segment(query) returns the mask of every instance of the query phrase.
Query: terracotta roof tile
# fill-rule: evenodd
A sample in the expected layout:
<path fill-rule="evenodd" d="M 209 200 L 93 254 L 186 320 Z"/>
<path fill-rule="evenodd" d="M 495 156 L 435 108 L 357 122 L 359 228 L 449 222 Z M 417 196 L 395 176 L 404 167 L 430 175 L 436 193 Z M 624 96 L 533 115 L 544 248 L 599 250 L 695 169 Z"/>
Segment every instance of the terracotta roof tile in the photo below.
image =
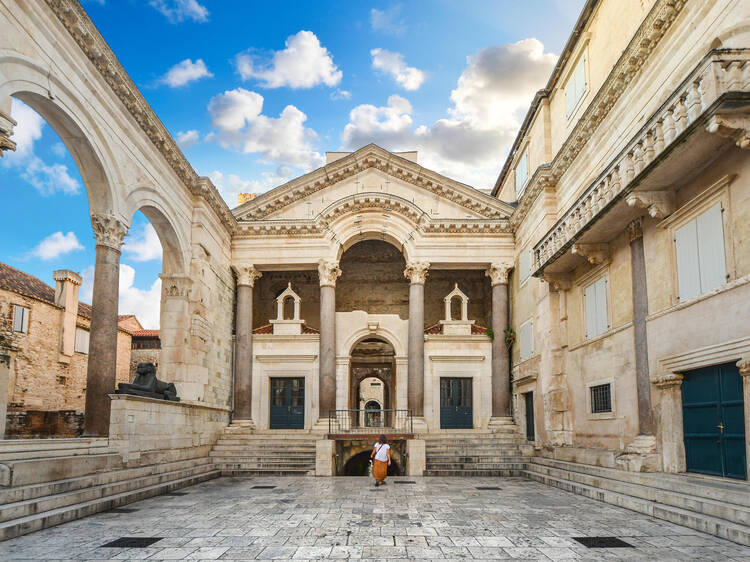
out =
<path fill-rule="evenodd" d="M 430 335 L 438 335 L 442 334 L 442 324 L 439 322 L 425 328 L 425 334 Z M 487 328 L 483 326 L 479 325 L 475 323 L 471 327 L 471 335 L 486 335 Z"/>
<path fill-rule="evenodd" d="M 258 327 L 253 330 L 253 334 L 273 334 L 273 325 L 269 323 Z M 302 328 L 302 334 L 320 334 L 319 330 L 303 323 Z"/>
<path fill-rule="evenodd" d="M 137 330 L 130 333 L 134 337 L 159 337 L 161 331 L 157 330 Z"/>

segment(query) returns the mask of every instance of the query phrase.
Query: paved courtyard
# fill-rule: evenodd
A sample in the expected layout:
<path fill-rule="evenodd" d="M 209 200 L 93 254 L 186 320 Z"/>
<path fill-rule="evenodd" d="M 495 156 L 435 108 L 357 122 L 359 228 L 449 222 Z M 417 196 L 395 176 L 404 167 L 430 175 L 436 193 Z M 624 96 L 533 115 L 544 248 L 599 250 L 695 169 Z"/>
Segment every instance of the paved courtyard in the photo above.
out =
<path fill-rule="evenodd" d="M 479 478 L 390 478 L 387 486 L 375 489 L 367 478 L 223 478 L 182 490 L 172 495 L 156 497 L 0 544 L 0 560 L 217 559 L 241 560 L 286 559 L 506 559 L 557 560 L 574 558 L 588 560 L 750 560 L 750 549 L 699 532 L 521 479 Z M 618 537 L 633 548 L 587 548 L 572 537 Z M 101 546 L 122 537 L 162 538 L 145 548 Z M 484 491 L 479 487 L 501 487 Z"/>

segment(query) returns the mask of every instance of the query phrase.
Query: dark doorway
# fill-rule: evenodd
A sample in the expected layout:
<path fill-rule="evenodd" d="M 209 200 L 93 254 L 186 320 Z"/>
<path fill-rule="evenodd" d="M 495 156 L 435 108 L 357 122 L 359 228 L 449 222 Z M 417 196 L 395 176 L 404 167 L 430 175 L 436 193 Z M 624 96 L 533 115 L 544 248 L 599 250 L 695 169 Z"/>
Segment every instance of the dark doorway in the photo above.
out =
<path fill-rule="evenodd" d="M 722 365 L 707 367 L 685 373 L 682 386 L 683 420 L 687 471 L 742 479 L 746 478 L 746 467 L 743 386 L 738 367 L 733 362 Z"/>
<path fill-rule="evenodd" d="M 353 456 L 345 464 L 343 470 L 343 476 L 367 476 L 371 475 L 370 470 L 370 457 L 371 451 L 367 450 Z M 388 476 L 398 476 L 403 475 L 402 469 L 392 454 L 392 461 L 387 472 Z"/>
<path fill-rule="evenodd" d="M 270 415 L 270 429 L 304 429 L 305 378 L 279 378 L 271 378 Z"/>
<path fill-rule="evenodd" d="M 450 428 L 457 429 L 471 429 L 473 425 L 472 388 L 472 378 L 454 378 L 442 377 L 440 380 L 440 406 L 441 428 L 446 429 Z"/>
<path fill-rule="evenodd" d="M 526 439 L 529 441 L 535 441 L 534 407 L 533 392 L 524 393 L 525 403 L 525 412 L 526 434 Z"/>
<path fill-rule="evenodd" d="M 365 427 L 383 427 L 383 422 L 381 408 L 379 403 L 373 400 L 370 400 L 365 405 Z"/>

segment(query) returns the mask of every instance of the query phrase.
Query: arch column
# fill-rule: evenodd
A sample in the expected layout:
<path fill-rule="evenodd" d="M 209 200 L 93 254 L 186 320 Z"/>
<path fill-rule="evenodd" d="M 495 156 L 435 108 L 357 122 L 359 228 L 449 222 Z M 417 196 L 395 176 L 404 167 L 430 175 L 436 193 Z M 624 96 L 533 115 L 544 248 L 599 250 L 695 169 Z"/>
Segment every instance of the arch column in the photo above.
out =
<path fill-rule="evenodd" d="M 172 276 L 159 274 L 162 284 L 160 311 L 160 326 L 159 335 L 161 344 L 160 361 L 158 368 L 158 375 L 161 380 L 176 383 L 179 395 L 181 392 L 181 383 L 188 382 L 189 344 L 190 331 L 189 320 L 189 298 L 192 281 L 189 277 L 176 275 Z"/>
<path fill-rule="evenodd" d="M 122 245 L 129 228 L 114 216 L 106 215 L 92 215 L 91 219 L 96 241 L 96 255 L 90 331 L 90 341 L 87 368 L 84 432 L 86 436 L 107 436 L 109 432 L 110 414 L 110 394 L 115 391 L 116 373 L 119 284 L 119 269 Z"/>
<path fill-rule="evenodd" d="M 246 424 L 252 424 L 252 360 L 253 356 L 252 341 L 253 290 L 255 281 L 263 275 L 254 266 L 238 267 L 236 325 L 235 364 L 234 373 L 234 400 L 233 423 L 242 422 Z"/>
<path fill-rule="evenodd" d="M 491 378 L 492 394 L 492 417 L 494 418 L 510 416 L 510 368 L 508 348 L 505 343 L 505 332 L 508 327 L 508 275 L 513 263 L 497 263 L 490 266 L 485 273 L 491 280 L 492 292 L 492 329 L 493 333 L 492 348 Z"/>
<path fill-rule="evenodd" d="M 328 418 L 330 410 L 336 410 L 336 361 L 335 338 L 335 286 L 337 278 L 342 274 L 338 262 L 321 260 L 318 266 L 318 270 L 320 285 L 320 327 L 319 350 L 319 418 Z"/>
<path fill-rule="evenodd" d="M 408 352 L 408 380 L 407 384 L 408 406 L 414 417 L 424 417 L 424 411 L 424 285 L 427 277 L 430 263 L 426 262 L 408 262 L 403 275 L 410 281 L 409 297 Z"/>

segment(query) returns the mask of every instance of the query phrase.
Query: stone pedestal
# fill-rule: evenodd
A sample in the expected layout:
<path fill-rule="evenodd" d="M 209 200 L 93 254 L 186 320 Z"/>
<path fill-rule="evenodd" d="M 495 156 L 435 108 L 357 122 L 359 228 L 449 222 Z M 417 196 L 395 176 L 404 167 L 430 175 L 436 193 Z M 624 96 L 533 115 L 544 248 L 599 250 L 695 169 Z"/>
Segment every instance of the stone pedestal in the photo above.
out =
<path fill-rule="evenodd" d="M 234 402 L 233 423 L 245 422 L 249 427 L 252 423 L 252 363 L 253 359 L 252 340 L 252 311 L 254 282 L 262 275 L 253 266 L 239 268 L 237 284 L 236 333 L 235 352 L 234 383 Z"/>
<path fill-rule="evenodd" d="M 408 364 L 408 406 L 414 416 L 419 417 L 424 416 L 424 317 L 424 285 L 428 273 L 429 263 L 423 262 L 408 263 L 404 272 L 405 277 L 410 280 L 409 303 L 409 315 Z"/>
<path fill-rule="evenodd" d="M 315 476 L 326 476 L 330 477 L 335 475 L 335 461 L 334 457 L 335 445 L 335 441 L 328 439 L 320 439 L 316 441 L 316 461 Z"/>
<path fill-rule="evenodd" d="M 426 468 L 426 450 L 425 441 L 420 439 L 411 439 L 406 441 L 406 453 L 407 457 L 406 476 L 423 476 Z"/>
<path fill-rule="evenodd" d="M 0 350 L 0 439 L 4 438 L 6 424 L 6 420 L 8 397 L 8 390 L 10 370 L 10 355 Z"/>
<path fill-rule="evenodd" d="M 659 430 L 661 442 L 663 471 L 674 473 L 684 472 L 686 467 L 681 390 L 683 375 L 675 373 L 667 373 L 655 377 L 652 381 L 661 392 L 661 396 L 659 404 Z"/>

